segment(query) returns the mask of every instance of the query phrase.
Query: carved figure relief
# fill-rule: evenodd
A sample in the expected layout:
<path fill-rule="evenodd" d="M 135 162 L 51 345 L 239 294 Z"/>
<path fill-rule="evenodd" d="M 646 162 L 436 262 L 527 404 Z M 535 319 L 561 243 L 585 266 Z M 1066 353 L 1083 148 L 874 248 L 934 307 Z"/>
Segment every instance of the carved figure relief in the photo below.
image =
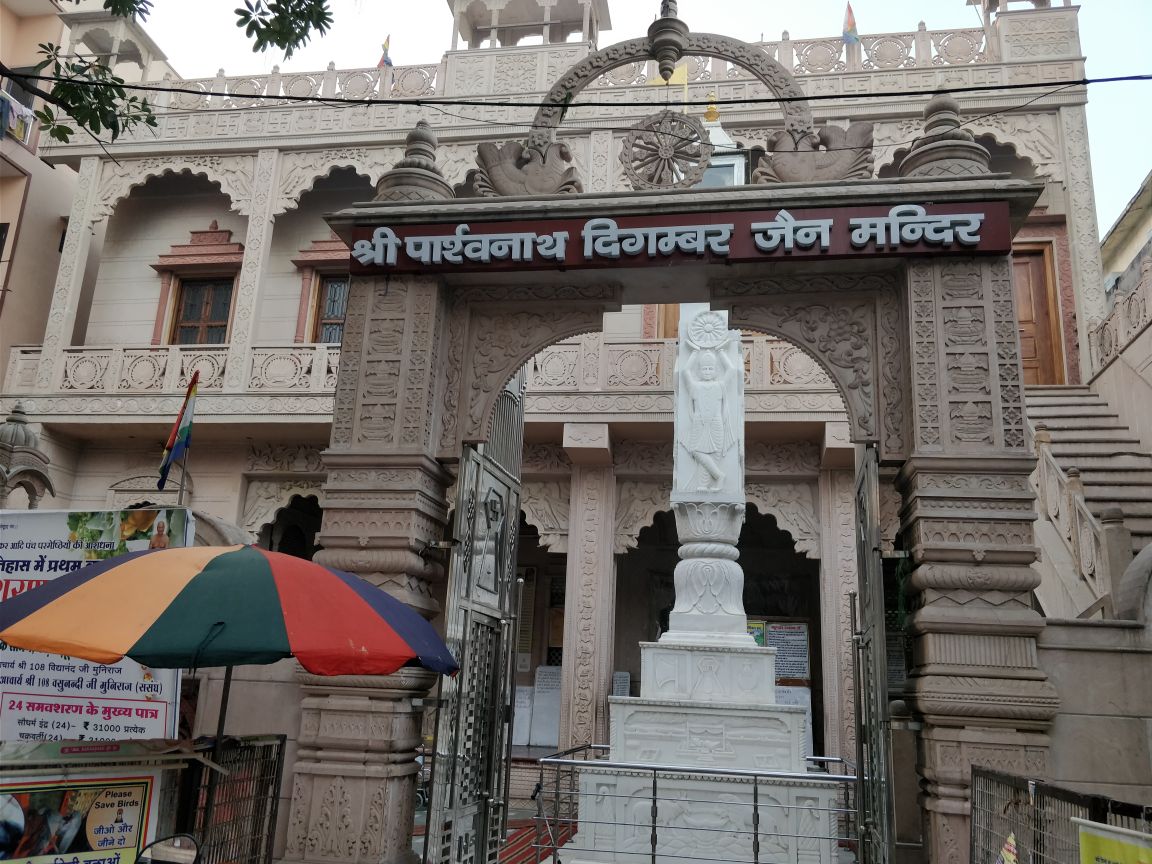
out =
<path fill-rule="evenodd" d="M 678 429 L 678 442 L 698 467 L 689 480 L 687 476 L 680 476 L 678 485 L 700 491 L 716 492 L 725 486 L 726 473 L 721 463 L 727 453 L 739 445 L 742 437 L 741 428 L 737 421 L 740 408 L 735 403 L 739 393 L 734 381 L 735 374 L 743 367 L 739 339 L 732 337 L 723 316 L 715 312 L 703 312 L 691 321 L 685 332 L 690 351 L 679 376 L 683 402 L 687 410 L 687 428 Z M 739 453 L 739 464 L 743 467 L 743 452 Z"/>
<path fill-rule="evenodd" d="M 508 142 L 501 146 L 486 141 L 477 146 L 477 163 L 479 167 L 468 172 L 465 182 L 455 187 L 456 197 L 496 197 L 500 196 L 574 194 L 582 192 L 583 188 L 575 167 L 571 167 L 572 153 L 566 144 L 553 143 L 543 150 L 526 148 L 518 142 Z"/>
<path fill-rule="evenodd" d="M 873 173 L 873 127 L 871 123 L 851 123 L 846 131 L 838 126 L 824 126 L 815 135 L 795 136 L 786 131 L 777 131 L 767 138 L 767 152 L 753 173 L 753 183 L 798 182 L 824 182 L 845 179 L 870 179 Z"/>
<path fill-rule="evenodd" d="M 699 182 L 708 166 L 713 149 L 703 125 L 695 117 L 669 110 L 665 110 L 649 116 L 635 124 L 624 139 L 620 154 L 620 162 L 633 189 L 672 188 L 690 188 Z"/>

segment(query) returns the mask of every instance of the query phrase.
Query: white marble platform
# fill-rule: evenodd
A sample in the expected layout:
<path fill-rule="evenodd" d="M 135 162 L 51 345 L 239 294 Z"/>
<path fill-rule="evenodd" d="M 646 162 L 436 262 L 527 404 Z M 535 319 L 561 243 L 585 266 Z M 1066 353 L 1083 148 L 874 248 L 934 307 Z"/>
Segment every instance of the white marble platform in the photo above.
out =
<path fill-rule="evenodd" d="M 659 642 L 641 643 L 641 698 L 654 699 L 689 700 L 711 703 L 766 705 L 775 703 L 775 648 L 759 647 L 732 647 L 713 644 L 679 644 L 666 638 Z"/>

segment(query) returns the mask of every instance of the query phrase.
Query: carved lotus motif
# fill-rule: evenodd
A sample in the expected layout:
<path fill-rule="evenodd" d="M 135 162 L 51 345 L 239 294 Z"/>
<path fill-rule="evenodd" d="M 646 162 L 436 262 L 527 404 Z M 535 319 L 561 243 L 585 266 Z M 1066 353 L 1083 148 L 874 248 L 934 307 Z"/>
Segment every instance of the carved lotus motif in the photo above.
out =
<path fill-rule="evenodd" d="M 753 183 L 796 182 L 823 182 L 847 179 L 870 179 L 873 171 L 873 125 L 869 123 L 852 123 L 846 130 L 833 126 L 822 127 L 816 135 L 799 135 L 786 131 L 779 131 L 769 137 L 767 143 L 769 152 L 761 161 L 753 175 Z"/>
<path fill-rule="evenodd" d="M 456 187 L 456 197 L 490 197 L 532 195 L 578 194 L 584 190 L 575 168 L 569 164 L 573 158 L 566 144 L 552 143 L 542 150 L 524 146 L 518 142 L 508 142 L 501 146 L 490 143 L 481 143 L 477 149 L 477 163 L 479 167 L 468 172 L 466 181 Z"/>

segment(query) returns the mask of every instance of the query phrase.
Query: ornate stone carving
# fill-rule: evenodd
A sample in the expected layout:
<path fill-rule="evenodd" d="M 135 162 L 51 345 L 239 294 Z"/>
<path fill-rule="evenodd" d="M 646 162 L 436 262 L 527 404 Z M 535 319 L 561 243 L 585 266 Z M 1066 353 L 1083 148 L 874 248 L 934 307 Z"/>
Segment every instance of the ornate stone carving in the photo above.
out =
<path fill-rule="evenodd" d="M 924 109 L 924 134 L 913 142 L 909 152 L 897 168 L 901 176 L 925 177 L 932 176 L 955 177 L 982 175 L 989 173 L 990 153 L 975 141 L 972 132 L 961 127 L 958 101 L 943 93 L 932 98 Z"/>
<path fill-rule="evenodd" d="M 567 564 L 564 643 L 564 676 L 562 681 L 560 745 L 564 748 L 606 740 L 608 725 L 602 697 L 608 690 L 611 672 L 609 647 L 614 629 L 614 608 L 610 600 L 615 580 L 612 546 L 605 542 L 603 526 L 615 524 L 616 482 L 610 468 L 576 466 L 573 471 L 570 543 Z"/>
<path fill-rule="evenodd" d="M 539 474 L 561 474 L 566 476 L 571 473 L 572 465 L 567 455 L 560 445 L 548 443 L 527 443 L 524 445 L 521 472 L 522 477 Z"/>
<path fill-rule="evenodd" d="M 876 389 L 873 347 L 875 328 L 875 305 L 868 299 L 829 303 L 789 301 L 783 298 L 773 298 L 763 305 L 733 305 L 733 317 L 739 326 L 774 333 L 806 349 L 822 362 L 847 402 L 855 439 L 864 440 L 876 437 L 875 395 Z"/>
<path fill-rule="evenodd" d="M 375 185 L 382 175 L 403 153 L 402 148 L 394 146 L 382 147 L 347 147 L 308 151 L 289 151 L 282 154 L 278 189 L 274 205 L 274 213 L 279 214 L 297 207 L 301 195 L 313 188 L 317 180 L 331 174 L 336 168 L 351 168 L 368 179 Z"/>
<path fill-rule="evenodd" d="M 299 479 L 293 478 L 280 480 L 250 480 L 247 485 L 241 523 L 242 528 L 254 534 L 258 533 L 263 525 L 273 522 L 279 509 L 288 506 L 292 497 L 320 496 L 321 482 L 320 478 L 308 479 Z"/>
<path fill-rule="evenodd" d="M 767 153 L 760 161 L 753 174 L 753 183 L 802 182 L 826 182 L 849 179 L 870 179 L 873 173 L 873 128 L 871 123 L 855 122 L 846 129 L 836 126 L 823 126 L 817 134 L 795 137 L 786 131 L 773 132 L 767 139 Z"/>
<path fill-rule="evenodd" d="M 248 358 L 252 341 L 258 293 L 270 252 L 273 221 L 273 191 L 276 187 L 279 155 L 275 149 L 260 149 L 257 154 L 252 172 L 251 197 L 245 202 L 248 218 L 243 259 L 237 283 L 230 327 L 228 351 L 224 377 L 224 387 L 234 392 L 243 390 L 246 382 Z"/>
<path fill-rule="evenodd" d="M 669 499 L 672 489 L 671 481 L 647 481 L 626 480 L 617 482 L 618 493 L 616 515 L 614 549 L 614 554 L 622 554 L 637 546 L 639 531 L 652 524 L 656 513 L 670 509 Z"/>
<path fill-rule="evenodd" d="M 1106 300 L 1103 289 L 1099 235 L 1091 174 L 1090 154 L 1084 105 L 1060 107 L 1060 118 L 1068 176 L 1067 181 L 1067 192 L 1071 214 L 1072 241 L 1071 248 L 1075 273 L 1076 297 L 1079 303 L 1077 314 L 1078 341 L 1081 346 L 1089 346 L 1089 335 L 1106 316 Z"/>
<path fill-rule="evenodd" d="M 785 130 L 796 137 L 813 133 L 811 115 L 804 93 L 787 70 L 758 46 L 715 34 L 687 33 L 684 37 L 683 54 L 718 57 L 747 69 L 776 96 L 782 99 L 780 107 L 785 119 Z M 649 37 L 624 41 L 592 53 L 570 68 L 550 89 L 534 119 L 526 146 L 544 153 L 553 142 L 556 128 L 560 125 L 572 99 L 585 88 L 612 70 L 649 59 L 651 43 Z"/>
<path fill-rule="evenodd" d="M 728 329 L 727 314 L 709 310 L 706 303 L 681 305 L 675 398 L 672 504 L 680 543 L 679 560 L 674 571 L 675 603 L 662 641 L 723 643 L 733 645 L 750 645 L 742 601 L 744 580 L 736 548 L 745 512 L 744 467 L 744 382 L 740 331 Z"/>
<path fill-rule="evenodd" d="M 796 553 L 816 557 L 820 556 L 820 521 L 816 512 L 812 486 L 808 484 L 790 483 L 749 483 L 746 487 L 746 495 L 748 502 L 755 505 L 760 513 L 773 516 L 779 529 L 787 531 L 794 540 Z"/>
<path fill-rule="evenodd" d="M 522 486 L 521 505 L 529 524 L 535 526 L 539 533 L 539 543 L 553 553 L 565 554 L 568 550 L 569 514 L 571 491 L 569 479 L 544 481 L 525 481 Z"/>
<path fill-rule="evenodd" d="M 286 445 L 270 443 L 264 444 L 251 442 L 247 456 L 246 469 L 251 472 L 269 472 L 274 471 L 303 473 L 314 473 L 322 470 L 319 448 L 308 445 Z"/>
<path fill-rule="evenodd" d="M 376 185 L 375 201 L 435 201 L 452 197 L 452 190 L 436 163 L 438 141 L 427 121 L 420 119 L 408 133 L 405 139 L 404 155 L 389 171 L 385 172 Z"/>
<path fill-rule="evenodd" d="M 508 142 L 500 146 L 486 142 L 478 145 L 476 161 L 479 167 L 468 172 L 465 182 L 455 188 L 456 197 L 495 197 L 499 196 L 576 194 L 584 190 L 575 168 L 571 166 L 572 154 L 568 146 L 562 143 L 553 143 L 542 149 L 526 148 L 518 142 Z"/>
<path fill-rule="evenodd" d="M 71 341 L 92 236 L 91 225 L 96 219 L 97 199 L 102 161 L 96 157 L 85 157 L 81 163 L 56 277 L 42 344 L 41 356 L 36 372 L 36 389 L 41 392 L 50 392 L 56 388 L 60 375 L 64 349 Z"/>
<path fill-rule="evenodd" d="M 691 188 L 701 180 L 709 164 L 713 148 L 707 133 L 699 120 L 686 114 L 669 110 L 665 110 L 649 116 L 633 124 L 624 139 L 619 158 L 632 188 L 636 190 L 660 188 Z"/>
<path fill-rule="evenodd" d="M 88 221 L 95 223 L 111 215 L 117 203 L 137 187 L 154 177 L 170 173 L 198 174 L 217 184 L 230 199 L 232 209 L 244 215 L 252 215 L 253 190 L 257 189 L 256 166 L 258 156 L 246 155 L 223 156 L 196 154 L 165 154 L 160 156 L 104 162 L 100 183 L 97 203 L 88 215 Z M 266 198 L 271 189 L 265 188 L 261 194 Z"/>

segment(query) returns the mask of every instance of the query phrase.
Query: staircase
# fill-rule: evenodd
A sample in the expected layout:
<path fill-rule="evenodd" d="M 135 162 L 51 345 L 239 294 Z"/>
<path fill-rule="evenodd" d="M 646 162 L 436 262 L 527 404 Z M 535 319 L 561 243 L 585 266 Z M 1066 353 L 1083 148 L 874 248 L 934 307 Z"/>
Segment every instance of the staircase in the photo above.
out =
<path fill-rule="evenodd" d="M 1033 429 L 1042 422 L 1051 436 L 1050 452 L 1065 475 L 1078 468 L 1085 506 L 1099 520 L 1108 508 L 1119 507 L 1124 513 L 1124 524 L 1131 533 L 1133 554 L 1152 542 L 1152 457 L 1112 410 L 1110 405 L 1087 386 L 1028 386 L 1025 392 L 1027 414 Z"/>

